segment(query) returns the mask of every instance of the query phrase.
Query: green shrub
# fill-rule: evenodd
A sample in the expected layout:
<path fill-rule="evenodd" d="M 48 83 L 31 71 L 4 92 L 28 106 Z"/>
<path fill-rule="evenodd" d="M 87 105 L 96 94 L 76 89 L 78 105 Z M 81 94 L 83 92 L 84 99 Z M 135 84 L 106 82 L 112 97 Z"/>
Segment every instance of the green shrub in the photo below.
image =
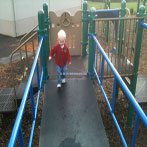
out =
<path fill-rule="evenodd" d="M 130 10 L 130 14 L 133 15 L 134 13 L 134 9 L 132 7 Z"/>

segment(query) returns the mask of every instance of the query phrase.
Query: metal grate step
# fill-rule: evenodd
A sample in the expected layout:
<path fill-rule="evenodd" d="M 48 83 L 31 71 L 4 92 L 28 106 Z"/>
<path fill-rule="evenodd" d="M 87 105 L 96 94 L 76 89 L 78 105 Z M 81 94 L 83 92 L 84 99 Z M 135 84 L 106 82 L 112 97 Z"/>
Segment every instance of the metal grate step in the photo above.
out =
<path fill-rule="evenodd" d="M 137 79 L 136 92 L 136 99 L 138 103 L 147 103 L 147 75 L 139 75 Z"/>
<path fill-rule="evenodd" d="M 4 89 L 0 89 L 0 112 L 8 112 L 15 111 L 16 110 L 15 99 L 14 89 L 12 88 L 2 88 Z"/>

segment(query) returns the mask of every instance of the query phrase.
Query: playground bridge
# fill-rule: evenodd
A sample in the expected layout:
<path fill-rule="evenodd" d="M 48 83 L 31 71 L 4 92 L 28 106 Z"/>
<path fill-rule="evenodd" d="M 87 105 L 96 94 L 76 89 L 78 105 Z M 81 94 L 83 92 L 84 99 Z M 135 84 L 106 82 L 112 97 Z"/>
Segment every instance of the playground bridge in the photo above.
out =
<path fill-rule="evenodd" d="M 29 93 L 30 93 L 32 108 L 33 119 L 31 132 L 30 137 L 29 145 L 27 146 L 32 146 L 33 135 L 34 135 L 35 124 L 37 117 L 37 109 L 39 101 L 41 89 L 44 89 L 44 103 L 41 129 L 39 146 L 57 146 L 61 147 L 68 146 L 82 147 L 83 146 L 87 147 L 92 146 L 109 146 L 104 129 L 100 115 L 97 105 L 91 79 L 95 76 L 105 99 L 111 114 L 124 146 L 127 146 L 127 143 L 120 128 L 114 113 L 115 102 L 117 82 L 119 84 L 126 95 L 131 104 L 134 108 L 136 112 L 136 116 L 132 141 L 132 146 L 135 146 L 136 137 L 139 119 L 143 122 L 147 128 L 147 117 L 135 99 L 133 95 L 129 89 L 124 82 L 117 70 L 112 63 L 107 54 L 102 47 L 97 39 L 95 35 L 95 11 L 93 8 L 90 13 L 89 45 L 88 66 L 87 78 L 77 79 L 69 79 L 66 84 L 59 90 L 56 89 L 56 82 L 53 80 L 48 80 L 47 62 L 44 61 L 48 59 L 47 55 L 45 44 L 48 39 L 45 31 L 44 18 L 44 11 L 39 11 L 39 43 L 36 55 L 32 66 L 27 84 L 25 90 L 14 126 L 10 140 L 8 146 L 15 146 L 16 141 L 18 136 L 20 141 L 20 146 L 24 146 L 23 135 L 22 131 L 21 126 L 22 119 Z M 114 78 L 113 85 L 113 89 L 112 102 L 111 105 L 104 90 L 102 81 L 104 76 L 104 61 L 110 69 Z M 34 99 L 32 83 L 35 72 L 36 70 L 37 76 L 38 91 L 36 103 L 35 105 Z M 96 46 L 98 49 L 98 53 L 101 54 L 101 61 L 100 76 L 96 69 Z M 139 28 L 138 33 L 142 31 L 142 27 L 147 27 L 143 20 L 142 16 L 139 20 Z M 41 58 L 41 70 L 39 70 L 39 55 Z M 143 15 L 146 8 L 141 7 L 140 9 Z M 123 24 L 123 18 L 122 20 L 122 26 Z M 83 40 L 83 46 L 85 45 Z M 73 75 L 77 75 L 74 72 Z M 121 46 L 122 44 L 117 43 Z"/>

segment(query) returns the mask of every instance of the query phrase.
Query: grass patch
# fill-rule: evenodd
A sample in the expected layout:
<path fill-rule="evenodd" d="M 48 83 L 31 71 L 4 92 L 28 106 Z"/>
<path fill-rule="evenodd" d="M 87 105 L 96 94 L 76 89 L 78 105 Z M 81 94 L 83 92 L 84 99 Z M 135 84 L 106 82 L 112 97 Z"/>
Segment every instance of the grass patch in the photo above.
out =
<path fill-rule="evenodd" d="M 96 2 L 90 2 L 89 0 L 88 5 L 88 9 L 92 8 L 90 7 L 95 7 L 97 9 L 104 9 L 104 3 Z M 127 2 L 126 7 L 129 9 L 133 9 L 133 13 L 136 13 L 137 7 L 137 2 Z M 120 9 L 121 7 L 121 3 L 111 3 L 110 5 L 111 9 L 118 9 L 116 8 Z"/>
<path fill-rule="evenodd" d="M 104 7 L 104 3 L 96 2 L 92 2 L 88 1 L 88 9 L 92 8 L 90 7 L 95 7 L 97 9 L 103 9 Z"/>

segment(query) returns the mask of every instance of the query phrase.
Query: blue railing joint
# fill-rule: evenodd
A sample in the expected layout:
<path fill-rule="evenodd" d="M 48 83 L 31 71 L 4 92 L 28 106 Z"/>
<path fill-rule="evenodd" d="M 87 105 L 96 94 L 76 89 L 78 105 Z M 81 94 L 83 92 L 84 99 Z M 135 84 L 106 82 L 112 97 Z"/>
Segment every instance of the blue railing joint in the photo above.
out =
<path fill-rule="evenodd" d="M 43 76 L 43 80 L 47 81 L 49 79 L 49 75 L 44 77 Z"/>
<path fill-rule="evenodd" d="M 93 79 L 94 75 L 94 73 L 87 72 L 88 77 L 91 79 Z"/>
<path fill-rule="evenodd" d="M 38 35 L 38 38 L 41 39 L 41 38 L 46 39 L 47 37 L 47 35 L 41 36 L 43 35 Z"/>
<path fill-rule="evenodd" d="M 91 37 L 98 35 L 95 33 L 88 33 L 88 36 Z"/>
<path fill-rule="evenodd" d="M 141 21 L 140 23 L 139 21 L 139 25 L 144 28 L 147 28 L 147 23 L 144 22 L 144 21 Z"/>
<path fill-rule="evenodd" d="M 41 89 L 45 90 L 44 89 L 44 85 L 41 85 Z"/>
<path fill-rule="evenodd" d="M 120 11 L 122 9 L 105 9 L 101 10 L 96 10 L 96 13 L 109 12 Z M 88 14 L 90 13 L 90 10 L 87 10 Z"/>

